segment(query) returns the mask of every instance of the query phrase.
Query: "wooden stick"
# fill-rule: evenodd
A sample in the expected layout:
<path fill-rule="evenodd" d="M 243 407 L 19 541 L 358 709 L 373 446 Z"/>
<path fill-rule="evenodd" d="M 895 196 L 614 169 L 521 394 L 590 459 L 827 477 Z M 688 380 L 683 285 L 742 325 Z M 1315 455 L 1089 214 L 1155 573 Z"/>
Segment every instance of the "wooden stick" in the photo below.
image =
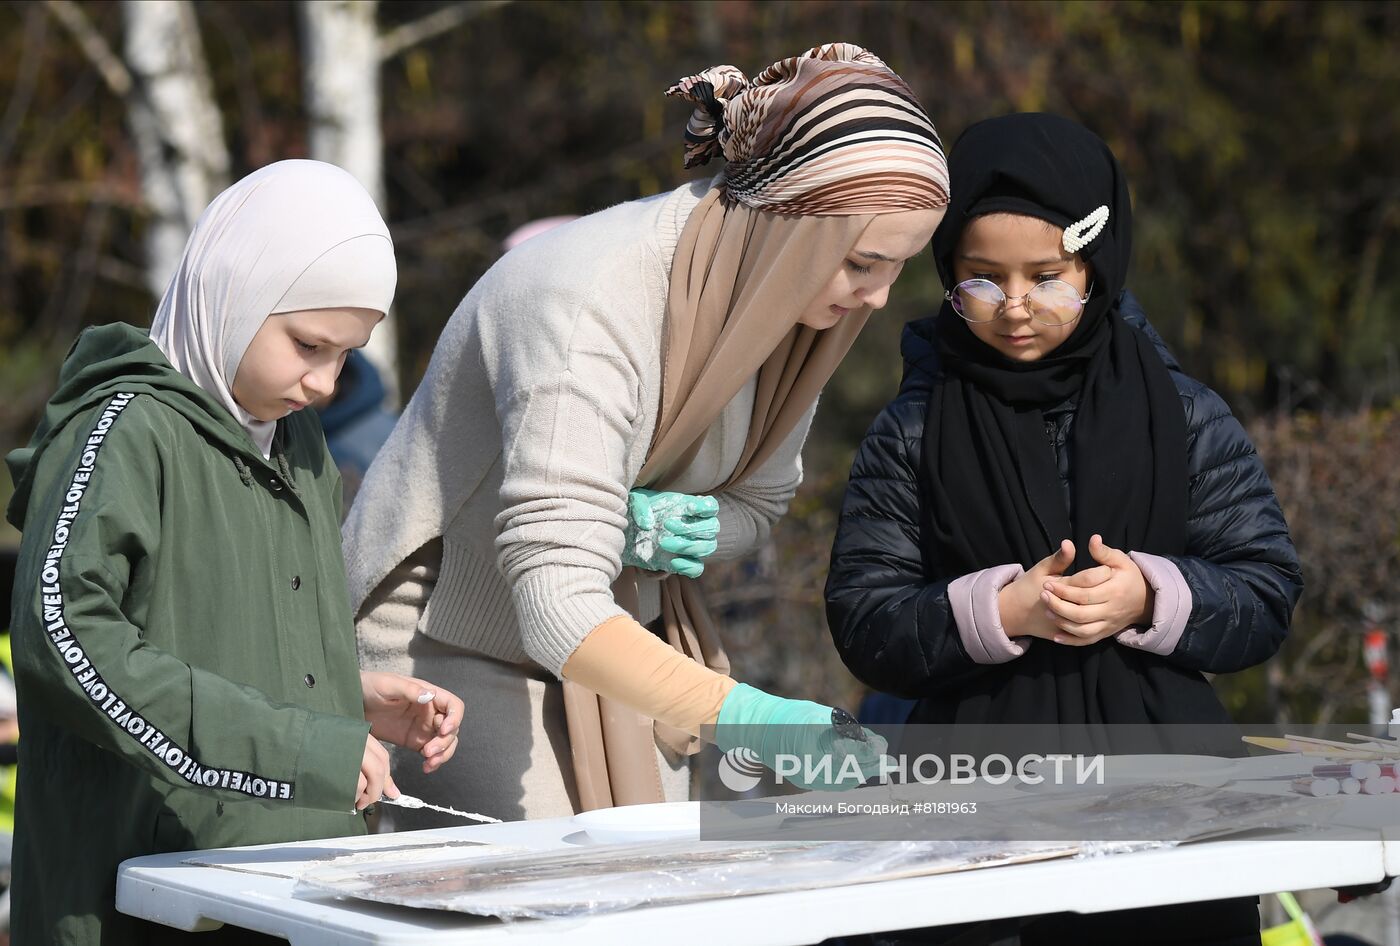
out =
<path fill-rule="evenodd" d="M 1333 758 L 1348 758 L 1362 760 L 1386 759 L 1395 756 L 1395 752 L 1382 752 L 1356 747 L 1351 744 L 1329 744 L 1324 741 L 1310 740 L 1305 741 L 1292 737 L 1265 737 L 1243 736 L 1241 741 L 1274 751 Z"/>
<path fill-rule="evenodd" d="M 1384 753 L 1381 749 L 1371 750 L 1357 743 L 1303 736 L 1285 733 L 1283 738 L 1301 743 L 1331 747 L 1349 751 L 1372 751 Z M 1400 751 L 1399 746 L 1396 751 Z"/>

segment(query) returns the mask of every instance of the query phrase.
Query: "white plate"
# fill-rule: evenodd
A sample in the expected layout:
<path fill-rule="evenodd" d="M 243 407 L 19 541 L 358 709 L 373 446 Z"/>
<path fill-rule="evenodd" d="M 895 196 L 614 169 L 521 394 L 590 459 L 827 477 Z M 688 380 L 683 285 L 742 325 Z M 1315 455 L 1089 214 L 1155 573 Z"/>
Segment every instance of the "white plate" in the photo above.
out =
<path fill-rule="evenodd" d="M 652 840 L 698 838 L 699 830 L 700 803 L 696 801 L 627 806 L 596 810 L 575 815 L 572 820 L 575 825 L 587 833 L 590 838 L 600 843 L 629 843 Z"/>

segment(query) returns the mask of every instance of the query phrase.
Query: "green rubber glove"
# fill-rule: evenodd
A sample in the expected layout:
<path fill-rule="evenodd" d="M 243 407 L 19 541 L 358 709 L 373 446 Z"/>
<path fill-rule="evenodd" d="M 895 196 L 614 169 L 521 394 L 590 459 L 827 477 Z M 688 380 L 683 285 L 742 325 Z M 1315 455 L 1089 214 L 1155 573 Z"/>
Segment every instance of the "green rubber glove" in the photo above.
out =
<path fill-rule="evenodd" d="M 867 729 L 862 729 L 865 741 L 839 735 L 832 723 L 832 708 L 812 702 L 779 698 L 745 684 L 737 684 L 720 707 L 715 736 L 722 751 L 747 750 L 756 755 L 763 764 L 804 789 L 845 790 L 859 787 L 863 781 L 881 775 L 881 760 L 887 749 L 886 739 Z M 820 763 L 827 756 L 832 760 L 828 768 Z"/>
<path fill-rule="evenodd" d="M 703 573 L 705 558 L 714 553 L 719 527 L 717 500 L 709 496 L 696 496 L 680 493 L 633 489 L 628 494 L 628 516 L 621 563 L 651 571 L 671 573 L 695 579 Z"/>

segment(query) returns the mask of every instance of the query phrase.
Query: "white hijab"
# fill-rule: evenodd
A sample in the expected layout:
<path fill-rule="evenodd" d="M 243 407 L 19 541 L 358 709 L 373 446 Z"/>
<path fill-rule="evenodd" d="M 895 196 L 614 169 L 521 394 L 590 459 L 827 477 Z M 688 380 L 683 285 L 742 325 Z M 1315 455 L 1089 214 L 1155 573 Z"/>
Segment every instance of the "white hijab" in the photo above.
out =
<path fill-rule="evenodd" d="M 359 307 L 387 313 L 398 278 L 388 229 L 368 193 L 349 173 L 333 165 L 311 160 L 288 160 L 271 164 L 244 177 L 217 196 L 197 221 L 175 273 L 162 298 L 151 328 L 151 337 L 174 367 L 215 398 L 240 422 L 265 457 L 269 456 L 276 423 L 257 420 L 238 405 L 232 394 L 232 383 L 250 342 L 269 314 L 318 308 Z"/>

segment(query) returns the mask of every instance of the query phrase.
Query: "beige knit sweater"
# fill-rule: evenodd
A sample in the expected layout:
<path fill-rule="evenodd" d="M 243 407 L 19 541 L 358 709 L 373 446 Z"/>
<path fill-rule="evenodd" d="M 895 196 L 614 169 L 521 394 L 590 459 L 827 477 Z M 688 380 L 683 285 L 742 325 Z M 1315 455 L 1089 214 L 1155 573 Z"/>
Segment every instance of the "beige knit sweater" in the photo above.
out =
<path fill-rule="evenodd" d="M 685 220 L 708 188 L 702 181 L 669 193 L 616 206 L 538 236 L 506 255 L 477 283 L 452 315 L 437 344 L 427 374 L 367 474 L 343 531 L 352 603 L 355 613 L 396 566 L 439 535 L 443 550 L 439 576 L 417 629 L 434 639 L 502 660 L 533 660 L 556 675 L 589 631 L 622 611 L 609 589 L 620 570 L 627 495 L 641 468 L 657 422 L 662 365 L 661 348 L 671 260 Z M 777 453 L 743 484 L 720 493 L 718 559 L 735 557 L 759 545 L 789 504 L 801 479 L 800 450 L 812 418 L 810 411 Z M 735 469 L 746 439 L 755 391 L 753 381 L 723 410 L 694 462 L 672 488 L 691 493 L 709 492 Z M 645 583 L 642 620 L 658 613 L 655 584 Z"/>

